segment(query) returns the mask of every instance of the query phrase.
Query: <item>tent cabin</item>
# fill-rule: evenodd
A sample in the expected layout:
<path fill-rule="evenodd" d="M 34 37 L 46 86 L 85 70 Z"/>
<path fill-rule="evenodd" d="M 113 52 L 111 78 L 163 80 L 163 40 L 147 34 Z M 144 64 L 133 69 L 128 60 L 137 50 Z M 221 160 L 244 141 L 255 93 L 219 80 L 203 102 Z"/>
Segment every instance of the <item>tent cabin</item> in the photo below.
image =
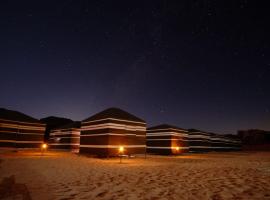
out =
<path fill-rule="evenodd" d="M 64 150 L 72 151 L 73 152 L 79 152 L 80 138 L 80 129 L 81 123 L 79 122 L 73 122 L 66 125 L 51 130 L 50 133 L 49 145 L 51 149 Z"/>
<path fill-rule="evenodd" d="M 226 137 L 229 144 L 232 148 L 232 150 L 242 150 L 242 146 L 243 146 L 242 142 L 239 136 L 238 135 L 230 134 L 225 134 L 224 137 Z"/>
<path fill-rule="evenodd" d="M 229 143 L 227 143 L 227 139 L 223 136 L 219 134 L 211 133 L 209 134 L 211 134 L 210 138 L 211 148 L 212 151 L 225 151 L 229 149 L 230 147 Z"/>
<path fill-rule="evenodd" d="M 45 139 L 45 141 L 48 141 L 50 137 L 50 133 L 52 129 L 55 129 L 62 126 L 73 123 L 74 122 L 73 120 L 61 117 L 51 116 L 48 117 L 40 119 L 41 122 L 45 124 L 46 124 Z"/>
<path fill-rule="evenodd" d="M 211 133 L 211 147 L 212 151 L 231 151 L 240 150 L 241 148 L 241 142 L 238 140 L 234 138 L 227 136 L 224 135 Z"/>
<path fill-rule="evenodd" d="M 146 151 L 145 136 L 146 138 L 146 125 L 145 121 L 129 113 L 118 108 L 109 108 L 86 119 L 82 121 L 81 127 L 80 150 L 80 154 L 89 154 L 96 155 L 101 157 L 108 156 L 115 156 L 119 155 L 119 151 L 120 147 L 124 148 L 123 154 L 131 155 L 132 154 L 144 154 Z"/>
<path fill-rule="evenodd" d="M 229 137 L 224 135 L 213 133 L 205 132 L 194 129 L 189 129 L 189 138 L 190 152 L 198 152 L 219 151 L 231 151 L 240 150 L 241 148 L 241 142 L 233 137 Z"/>
<path fill-rule="evenodd" d="M 167 154 L 165 155 L 174 154 L 178 154 L 188 152 L 189 148 L 188 141 L 188 131 L 184 129 L 175 126 L 164 124 L 156 126 L 148 128 L 147 129 L 146 139 L 147 149 L 147 153 L 158 154 Z"/>
<path fill-rule="evenodd" d="M 20 112 L 9 110 L 0 107 L 0 147 L 26 148 L 39 148 L 44 141 L 45 125 L 38 120 L 31 117 Z"/>
<path fill-rule="evenodd" d="M 192 152 L 207 152 L 211 150 L 211 134 L 209 133 L 194 129 L 189 129 L 189 151 Z"/>

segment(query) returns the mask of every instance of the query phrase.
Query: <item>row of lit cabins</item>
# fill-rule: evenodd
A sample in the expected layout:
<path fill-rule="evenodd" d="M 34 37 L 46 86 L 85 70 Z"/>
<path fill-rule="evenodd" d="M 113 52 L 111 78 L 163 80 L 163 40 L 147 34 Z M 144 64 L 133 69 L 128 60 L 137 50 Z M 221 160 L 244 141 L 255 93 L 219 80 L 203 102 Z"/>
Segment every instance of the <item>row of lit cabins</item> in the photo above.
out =
<path fill-rule="evenodd" d="M 186 130 L 178 127 L 165 124 L 148 128 L 145 121 L 129 113 L 117 108 L 109 108 L 86 119 L 81 122 L 75 122 L 50 130 L 50 137 L 48 142 L 50 149 L 57 149 L 68 150 L 85 154 L 91 154 L 101 156 L 114 156 L 119 154 L 119 147 L 124 148 L 124 153 L 128 155 L 135 154 L 178 154 L 188 152 L 228 151 L 241 150 L 241 142 L 237 139 L 226 136 L 192 129 Z M 19 112 L 4 109 L 0 109 L 0 147 L 33 148 L 39 148 L 44 141 L 44 136 L 46 125 L 42 123 L 38 120 Z"/>

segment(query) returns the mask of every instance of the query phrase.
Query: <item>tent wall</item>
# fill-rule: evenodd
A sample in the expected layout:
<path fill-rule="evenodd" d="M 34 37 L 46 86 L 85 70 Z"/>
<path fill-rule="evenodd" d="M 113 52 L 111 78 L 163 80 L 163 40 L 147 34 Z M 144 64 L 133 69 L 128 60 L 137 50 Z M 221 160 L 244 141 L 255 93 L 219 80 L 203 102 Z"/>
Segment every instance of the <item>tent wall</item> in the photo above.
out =
<path fill-rule="evenodd" d="M 179 129 L 169 128 L 165 128 L 167 129 L 147 129 L 147 153 L 160 154 L 178 154 L 188 152 L 189 148 L 188 144 L 187 131 Z M 177 146 L 179 149 L 178 151 L 176 148 Z"/>
<path fill-rule="evenodd" d="M 50 148 L 55 149 L 68 150 L 77 152 L 79 151 L 80 139 L 80 129 L 72 128 L 68 129 L 56 129 L 51 131 L 50 136 L 49 144 Z"/>
<path fill-rule="evenodd" d="M 216 134 L 211 136 L 211 147 L 213 151 L 231 151 L 240 150 L 241 148 L 241 142 L 235 139 L 230 138 L 220 135 L 219 135 Z"/>
<path fill-rule="evenodd" d="M 203 132 L 190 132 L 189 135 L 189 142 L 190 152 L 206 152 L 211 151 L 211 139 L 210 134 Z"/>
<path fill-rule="evenodd" d="M 144 154 L 146 149 L 145 139 L 146 131 L 146 127 L 145 123 L 132 121 L 113 119 L 105 119 L 101 120 L 96 120 L 92 121 L 82 122 L 81 132 L 80 149 L 80 153 L 92 154 L 102 156 L 114 156 L 119 154 L 117 149 L 121 146 L 124 146 L 125 150 L 124 154 Z"/>
<path fill-rule="evenodd" d="M 40 145 L 44 142 L 45 125 L 41 123 L 37 123 L 21 122 L 9 120 L 0 119 L 0 147 L 5 147 L 26 148 L 40 148 Z"/>
<path fill-rule="evenodd" d="M 190 151 L 193 152 L 199 152 L 218 151 L 231 151 L 240 150 L 241 148 L 241 142 L 238 140 L 221 135 L 213 133 L 209 133 L 197 131 L 193 131 L 189 133 L 189 137 Z"/>

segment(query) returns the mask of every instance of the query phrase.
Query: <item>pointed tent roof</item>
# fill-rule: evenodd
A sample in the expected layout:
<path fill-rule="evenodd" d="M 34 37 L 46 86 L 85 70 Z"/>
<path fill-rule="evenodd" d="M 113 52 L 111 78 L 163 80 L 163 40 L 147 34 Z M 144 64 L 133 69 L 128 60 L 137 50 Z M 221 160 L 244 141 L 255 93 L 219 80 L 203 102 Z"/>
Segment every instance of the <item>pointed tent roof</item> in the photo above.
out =
<path fill-rule="evenodd" d="M 175 126 L 167 124 L 159 124 L 161 125 L 154 126 L 147 128 L 148 130 L 161 129 L 177 129 L 186 131 L 187 130 L 176 126 Z"/>
<path fill-rule="evenodd" d="M 55 129 L 70 129 L 75 128 L 73 129 L 80 128 L 81 128 L 81 122 L 79 121 L 75 121 L 68 124 L 65 124 L 65 125 L 54 128 Z"/>
<path fill-rule="evenodd" d="M 203 132 L 203 131 L 196 129 L 190 128 L 192 129 L 188 129 L 189 132 Z"/>
<path fill-rule="evenodd" d="M 41 123 L 40 121 L 23 113 L 17 111 L 9 110 L 4 108 L 0 108 L 0 119 L 15 121 L 25 122 L 36 123 Z"/>
<path fill-rule="evenodd" d="M 57 128 L 61 126 L 67 125 L 68 124 L 73 123 L 73 120 L 67 118 L 52 116 L 48 116 L 50 117 L 43 118 L 39 120 L 46 124 L 48 129 L 52 129 Z"/>
<path fill-rule="evenodd" d="M 98 120 L 102 119 L 113 118 L 123 120 L 133 121 L 137 122 L 141 122 L 145 123 L 145 121 L 125 111 L 118 108 L 116 108 L 112 107 L 98 113 L 82 121 L 84 122 Z"/>
<path fill-rule="evenodd" d="M 188 129 L 188 132 L 191 134 L 195 133 L 194 134 L 198 133 L 206 135 L 216 135 L 216 134 L 205 131 L 200 130 L 196 129 Z"/>

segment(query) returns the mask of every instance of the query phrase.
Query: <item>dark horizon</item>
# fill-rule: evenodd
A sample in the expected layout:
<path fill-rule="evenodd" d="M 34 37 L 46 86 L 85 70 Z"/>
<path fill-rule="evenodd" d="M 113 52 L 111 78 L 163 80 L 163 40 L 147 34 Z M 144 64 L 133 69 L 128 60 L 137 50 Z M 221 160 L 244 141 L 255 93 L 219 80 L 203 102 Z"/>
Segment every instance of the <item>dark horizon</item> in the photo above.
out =
<path fill-rule="evenodd" d="M 0 107 L 18 111 L 39 119 L 50 116 L 58 116 L 80 121 L 109 107 L 118 107 L 145 120 L 148 126 L 152 126 L 165 123 L 188 129 L 193 128 L 211 132 L 235 134 L 237 130 L 254 128 L 270 130 L 270 84 L 269 15 L 267 3 L 246 0 L 218 2 L 212 0 L 196 1 L 119 1 L 115 2 L 87 1 L 46 1 L 42 2 L 30 1 L 24 2 L 14 1 L 0 2 L 1 46 L 1 56 L 0 63 L 1 71 L 0 88 L 1 92 Z"/>

